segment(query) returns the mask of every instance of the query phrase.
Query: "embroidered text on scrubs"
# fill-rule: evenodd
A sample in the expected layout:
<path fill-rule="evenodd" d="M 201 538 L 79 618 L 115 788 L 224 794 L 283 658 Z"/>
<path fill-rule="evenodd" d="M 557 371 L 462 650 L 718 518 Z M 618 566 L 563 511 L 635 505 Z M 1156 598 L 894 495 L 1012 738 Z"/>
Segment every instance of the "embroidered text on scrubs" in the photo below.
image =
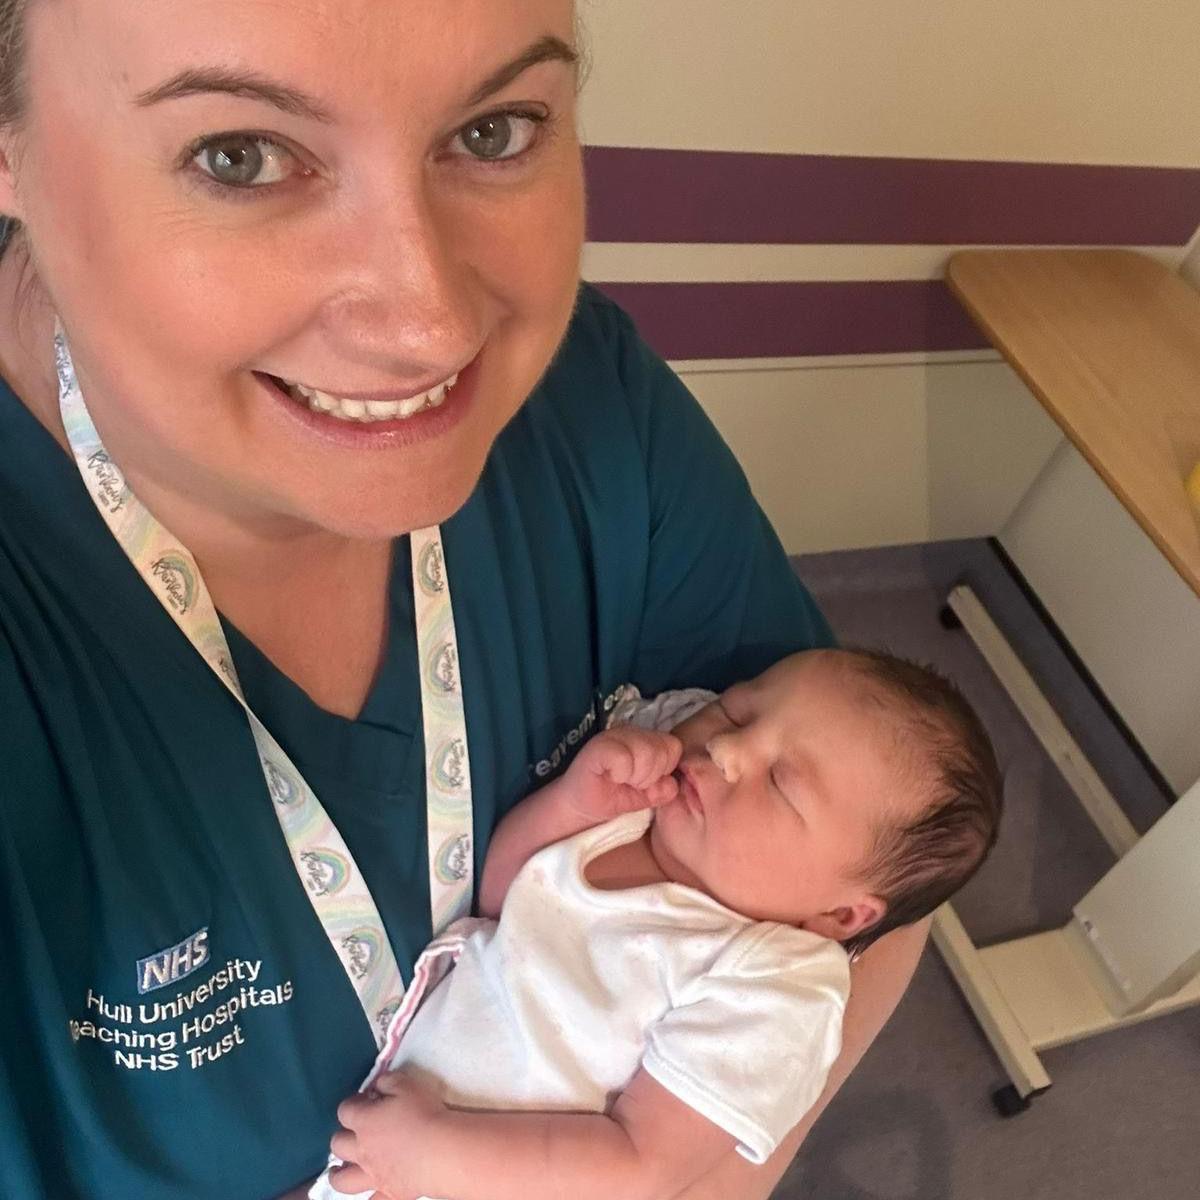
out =
<path fill-rule="evenodd" d="M 549 755 L 531 766 L 531 771 L 539 778 L 543 779 L 559 768 L 568 756 L 568 751 L 578 746 L 595 726 L 599 716 L 597 703 L 595 700 L 576 726 L 564 734 Z M 623 691 L 623 686 L 603 699 L 599 706 L 605 714 L 609 713 L 618 701 Z"/>
<path fill-rule="evenodd" d="M 139 994 L 143 994 L 176 982 L 197 970 L 209 961 L 209 952 L 207 944 L 208 931 L 206 926 L 174 946 L 139 960 L 137 964 L 137 985 Z"/>
<path fill-rule="evenodd" d="M 171 1071 L 183 1065 L 195 1070 L 247 1044 L 247 1031 L 237 1018 L 252 1010 L 279 1006 L 291 1002 L 296 991 L 290 978 L 266 987 L 260 980 L 263 960 L 232 959 L 196 986 L 169 999 L 131 1003 L 113 1001 L 89 988 L 85 998 L 86 1016 L 68 1021 L 69 1034 L 75 1043 L 90 1041 L 112 1048 L 114 1064 L 129 1070 Z M 220 1003 L 208 1006 L 220 996 Z"/>

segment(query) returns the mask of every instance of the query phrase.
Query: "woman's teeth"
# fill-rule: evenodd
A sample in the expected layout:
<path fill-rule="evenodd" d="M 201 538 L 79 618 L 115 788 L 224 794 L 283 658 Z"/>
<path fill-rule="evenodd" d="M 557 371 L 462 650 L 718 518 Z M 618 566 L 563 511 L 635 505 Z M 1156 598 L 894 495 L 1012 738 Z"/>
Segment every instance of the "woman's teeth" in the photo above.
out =
<path fill-rule="evenodd" d="M 326 414 L 340 419 L 363 423 L 409 418 L 419 412 L 439 407 L 459 379 L 457 374 L 425 393 L 401 401 L 367 401 L 337 397 L 303 385 L 281 380 L 289 394 L 297 401 L 308 406 L 312 411 Z"/>

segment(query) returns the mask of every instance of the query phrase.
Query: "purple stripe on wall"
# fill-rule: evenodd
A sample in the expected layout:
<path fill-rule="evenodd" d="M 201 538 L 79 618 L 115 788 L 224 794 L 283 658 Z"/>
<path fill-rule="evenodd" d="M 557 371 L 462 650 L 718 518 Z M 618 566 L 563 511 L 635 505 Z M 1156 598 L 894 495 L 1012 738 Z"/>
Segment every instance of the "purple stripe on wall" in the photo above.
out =
<path fill-rule="evenodd" d="M 590 147 L 585 152 L 589 192 L 589 238 L 598 242 L 759 243 L 792 244 L 1185 245 L 1200 223 L 1200 169 L 795 155 Z"/>
<path fill-rule="evenodd" d="M 726 283 L 708 284 L 664 283 L 600 283 L 595 285 L 628 311 L 651 346 L 664 357 L 674 359 L 785 357 L 979 349 L 990 345 L 941 281 L 881 282 Z"/>

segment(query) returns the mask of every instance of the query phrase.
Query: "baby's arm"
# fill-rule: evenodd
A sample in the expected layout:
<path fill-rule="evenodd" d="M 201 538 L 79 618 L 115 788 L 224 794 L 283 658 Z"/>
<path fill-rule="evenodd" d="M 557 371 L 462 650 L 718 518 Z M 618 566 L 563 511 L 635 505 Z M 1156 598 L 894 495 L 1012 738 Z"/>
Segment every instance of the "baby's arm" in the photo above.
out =
<path fill-rule="evenodd" d="M 497 918 L 505 896 L 518 871 L 538 850 L 624 813 L 667 803 L 677 795 L 677 784 L 672 776 L 681 755 L 681 743 L 672 735 L 622 726 L 599 734 L 585 745 L 565 773 L 518 804 L 501 821 L 491 839 L 480 884 L 479 909 L 482 916 Z"/>
<path fill-rule="evenodd" d="M 376 1187 L 393 1200 L 433 1195 L 469 1200 L 668 1200 L 703 1177 L 736 1146 L 735 1139 L 666 1089 L 642 1069 L 616 1101 L 610 1114 L 460 1111 L 447 1108 L 431 1090 L 400 1072 L 378 1080 L 378 1098 L 356 1097 L 342 1104 L 337 1115 L 346 1129 L 334 1136 L 333 1151 L 351 1165 L 337 1169 L 331 1178 L 338 1191 L 354 1192 Z"/>

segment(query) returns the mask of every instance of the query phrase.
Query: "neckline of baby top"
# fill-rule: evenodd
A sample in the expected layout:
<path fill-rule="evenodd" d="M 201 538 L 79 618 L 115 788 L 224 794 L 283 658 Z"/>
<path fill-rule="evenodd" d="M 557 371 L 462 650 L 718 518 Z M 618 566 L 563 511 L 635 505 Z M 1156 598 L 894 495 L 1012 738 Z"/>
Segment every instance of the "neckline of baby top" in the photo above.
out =
<path fill-rule="evenodd" d="M 654 809 L 641 809 L 618 816 L 605 823 L 590 828 L 561 843 L 561 859 L 567 866 L 559 881 L 559 886 L 585 896 L 591 903 L 601 906 L 624 907 L 627 903 L 625 898 L 631 893 L 650 894 L 656 888 L 675 905 L 684 904 L 719 915 L 722 919 L 750 925 L 756 922 L 724 904 L 699 888 L 667 879 L 620 888 L 604 888 L 592 883 L 587 876 L 588 867 L 604 854 L 634 842 L 646 834 L 654 817 Z"/>
<path fill-rule="evenodd" d="M 743 931 L 757 927 L 764 937 L 781 938 L 804 950 L 826 943 L 841 946 L 835 940 L 802 927 L 778 921 L 749 917 L 694 886 L 669 880 L 613 889 L 598 887 L 587 879 L 587 867 L 602 855 L 643 836 L 653 820 L 655 810 L 643 809 L 621 815 L 543 849 L 529 861 L 543 869 L 549 864 L 555 894 L 569 893 L 596 907 L 621 909 L 653 899 L 657 890 L 663 909 L 692 912 L 701 921 L 715 920 L 720 923 L 739 927 Z M 530 863 L 522 871 L 529 871 Z"/>
<path fill-rule="evenodd" d="M 56 321 L 55 354 L 61 415 L 74 458 L 88 492 L 112 534 L 146 584 L 192 645 L 243 709 L 250 724 L 272 806 L 309 901 L 351 983 L 379 1045 L 404 989 L 400 970 L 375 901 L 342 836 L 295 765 L 246 702 L 217 612 L 192 555 L 140 502 L 105 449 L 87 409 L 61 322 Z M 426 752 L 426 795 L 431 913 L 435 935 L 470 908 L 473 887 L 472 810 L 469 761 L 456 632 L 440 529 L 434 526 L 410 534 L 414 612 L 420 669 L 422 719 Z"/>

